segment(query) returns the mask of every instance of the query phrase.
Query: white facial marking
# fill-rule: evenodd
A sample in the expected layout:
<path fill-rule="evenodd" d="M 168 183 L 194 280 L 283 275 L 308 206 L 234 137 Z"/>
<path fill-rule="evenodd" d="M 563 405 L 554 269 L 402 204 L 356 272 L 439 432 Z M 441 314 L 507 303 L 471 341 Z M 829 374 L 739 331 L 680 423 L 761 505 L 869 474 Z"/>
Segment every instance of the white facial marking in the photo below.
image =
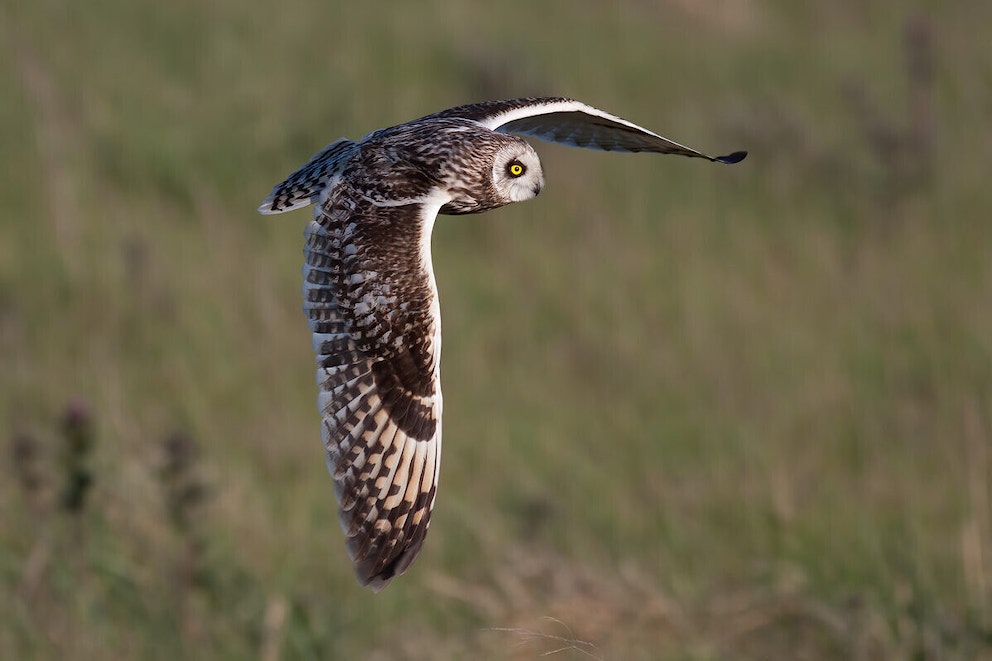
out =
<path fill-rule="evenodd" d="M 540 161 L 535 151 L 529 144 L 522 142 L 506 148 L 500 151 L 494 161 L 493 174 L 493 183 L 499 193 L 509 202 L 517 202 L 527 200 L 536 196 L 543 187 L 544 183 L 543 173 Z"/>

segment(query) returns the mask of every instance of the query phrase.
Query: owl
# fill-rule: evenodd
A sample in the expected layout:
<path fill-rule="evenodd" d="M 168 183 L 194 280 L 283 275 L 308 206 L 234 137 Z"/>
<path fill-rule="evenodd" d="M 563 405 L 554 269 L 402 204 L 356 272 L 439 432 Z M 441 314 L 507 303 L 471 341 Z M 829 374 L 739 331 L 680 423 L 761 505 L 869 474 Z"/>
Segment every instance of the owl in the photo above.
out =
<path fill-rule="evenodd" d="M 464 105 L 370 133 L 357 142 L 339 138 L 276 186 L 258 209 L 262 214 L 276 214 L 315 204 L 314 218 L 305 229 L 303 297 L 317 363 L 318 408 L 322 417 L 321 433 L 347 547 L 359 581 L 377 592 L 410 567 L 424 543 L 437 491 L 441 450 L 442 396 L 440 386 L 441 315 L 431 259 L 431 233 L 437 214 L 475 214 L 538 196 L 545 182 L 538 154 L 519 134 L 570 146 L 609 151 L 675 154 L 730 164 L 743 160 L 746 151 L 713 158 L 674 142 L 623 119 L 568 98 L 526 98 Z"/>

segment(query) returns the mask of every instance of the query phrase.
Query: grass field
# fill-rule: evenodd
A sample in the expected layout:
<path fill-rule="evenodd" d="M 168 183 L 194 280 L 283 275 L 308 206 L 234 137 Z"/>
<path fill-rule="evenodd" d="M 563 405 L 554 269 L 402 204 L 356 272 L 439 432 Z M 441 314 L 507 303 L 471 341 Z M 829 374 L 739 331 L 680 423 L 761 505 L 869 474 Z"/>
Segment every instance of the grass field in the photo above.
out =
<path fill-rule="evenodd" d="M 745 0 L 504 3 L 171 2 L 7 2 L 0 4 L 0 440 L 0 659 L 537 659 L 992 659 L 992 59 L 990 2 L 808 3 Z M 357 585 L 346 555 L 320 445 L 310 343 L 299 297 L 302 231 L 310 212 L 263 218 L 254 209 L 274 184 L 325 143 L 469 101 L 531 94 L 572 95 L 712 154 L 748 148 L 749 159 L 734 168 L 674 157 L 604 154 L 537 143 L 549 184 L 539 199 L 481 216 L 440 218 L 432 241 L 444 319 L 445 459 L 431 533 L 415 567 L 377 596 Z"/>

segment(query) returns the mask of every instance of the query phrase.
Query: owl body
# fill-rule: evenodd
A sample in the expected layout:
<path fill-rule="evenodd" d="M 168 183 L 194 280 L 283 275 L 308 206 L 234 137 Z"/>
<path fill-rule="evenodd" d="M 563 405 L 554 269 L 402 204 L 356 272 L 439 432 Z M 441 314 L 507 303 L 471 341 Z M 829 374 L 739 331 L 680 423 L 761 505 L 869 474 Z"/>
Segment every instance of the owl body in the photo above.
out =
<path fill-rule="evenodd" d="M 430 239 L 437 214 L 473 214 L 535 197 L 545 184 L 540 161 L 531 145 L 512 132 L 572 146 L 615 151 L 671 153 L 728 163 L 742 161 L 744 152 L 713 158 L 669 140 L 622 119 L 576 101 L 559 98 L 532 98 L 489 102 L 453 108 L 400 125 L 371 132 L 357 142 L 343 139 L 331 143 L 275 188 L 258 209 L 268 215 L 315 204 L 314 218 L 305 229 L 303 298 L 317 361 L 318 406 L 322 419 L 321 434 L 339 508 L 339 519 L 359 581 L 377 591 L 408 568 L 422 548 L 435 499 L 440 467 L 442 398 L 440 387 L 440 308 L 432 265 Z"/>
<path fill-rule="evenodd" d="M 321 153 L 286 181 L 313 171 L 321 173 L 318 183 L 325 184 L 329 174 L 338 172 L 358 192 L 376 203 L 385 205 L 417 201 L 433 196 L 447 197 L 439 213 L 454 215 L 480 212 L 532 197 L 539 193 L 544 183 L 539 158 L 529 143 L 516 136 L 498 133 L 468 119 L 427 117 L 409 123 L 372 132 L 356 144 L 349 141 L 348 148 L 335 151 L 328 162 L 322 162 Z M 523 165 L 523 172 L 515 177 L 506 173 L 506 166 L 515 159 Z M 306 190 L 312 199 L 317 190 Z"/>

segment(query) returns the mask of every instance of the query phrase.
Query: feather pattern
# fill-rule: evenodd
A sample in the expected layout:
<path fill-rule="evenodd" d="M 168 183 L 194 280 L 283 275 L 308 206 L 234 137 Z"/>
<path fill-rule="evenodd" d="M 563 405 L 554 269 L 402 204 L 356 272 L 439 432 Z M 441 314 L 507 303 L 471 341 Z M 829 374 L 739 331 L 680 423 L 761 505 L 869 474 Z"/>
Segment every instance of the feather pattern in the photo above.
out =
<path fill-rule="evenodd" d="M 312 156 L 308 162 L 276 186 L 259 207 L 259 213 L 272 214 L 289 211 L 316 203 L 325 187 L 338 178 L 341 166 L 356 148 L 356 142 L 341 138 L 335 141 Z"/>
<path fill-rule="evenodd" d="M 340 508 L 340 520 L 359 579 L 377 591 L 412 562 L 422 544 L 434 501 L 441 436 L 441 396 L 439 384 L 440 317 L 429 257 L 420 254 L 441 201 L 427 201 L 399 206 L 378 206 L 342 183 L 333 186 L 306 231 L 303 293 L 317 359 L 318 406 L 323 418 L 322 437 Z"/>

